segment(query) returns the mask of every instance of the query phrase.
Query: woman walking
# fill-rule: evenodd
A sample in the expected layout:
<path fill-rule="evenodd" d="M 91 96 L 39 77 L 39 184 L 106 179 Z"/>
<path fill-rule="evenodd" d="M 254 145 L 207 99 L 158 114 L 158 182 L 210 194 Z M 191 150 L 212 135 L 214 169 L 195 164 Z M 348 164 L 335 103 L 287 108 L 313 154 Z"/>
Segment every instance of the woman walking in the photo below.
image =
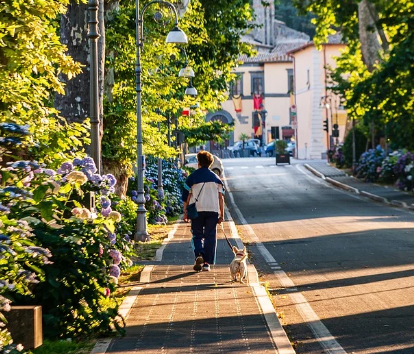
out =
<path fill-rule="evenodd" d="M 212 154 L 206 151 L 200 151 L 197 155 L 198 165 L 198 169 L 189 175 L 185 183 L 182 195 L 182 199 L 184 206 L 184 221 L 189 222 L 187 211 L 187 206 L 193 203 L 196 203 L 197 217 L 191 219 L 191 227 L 193 236 L 191 241 L 195 256 L 195 261 L 193 269 L 196 271 L 210 271 L 210 264 L 215 264 L 217 242 L 216 237 L 216 228 L 224 219 L 224 190 L 223 183 L 217 175 L 208 168 L 213 164 L 214 159 Z"/>

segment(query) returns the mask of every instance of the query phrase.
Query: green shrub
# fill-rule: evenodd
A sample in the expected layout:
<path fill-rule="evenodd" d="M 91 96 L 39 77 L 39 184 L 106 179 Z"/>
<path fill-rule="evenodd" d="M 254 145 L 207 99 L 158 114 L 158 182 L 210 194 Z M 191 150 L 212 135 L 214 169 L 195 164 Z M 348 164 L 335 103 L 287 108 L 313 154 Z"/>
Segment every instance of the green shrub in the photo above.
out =
<path fill-rule="evenodd" d="M 128 263 L 128 258 L 122 254 L 131 242 L 122 235 L 116 234 L 122 218 L 120 213 L 111 209 L 111 195 L 116 181 L 112 175 L 97 175 L 95 166 L 91 157 L 63 163 L 57 171 L 39 168 L 34 162 L 20 161 L 13 163 L 7 168 L 0 169 L 1 177 L 0 204 L 7 214 L 7 218 L 15 223 L 26 222 L 35 236 L 32 241 L 38 247 L 32 250 L 31 256 L 46 255 L 45 250 L 51 253 L 49 261 L 38 265 L 25 262 L 25 269 L 39 274 L 41 282 L 30 286 L 30 292 L 21 290 L 20 295 L 6 293 L 5 296 L 18 304 L 34 304 L 43 306 L 44 333 L 47 338 L 82 338 L 98 332 L 106 331 L 112 326 L 117 327 L 118 304 L 111 295 L 115 289 L 122 262 Z M 96 196 L 96 212 L 92 213 L 84 205 L 84 201 L 88 202 L 92 190 Z M 8 269 L 3 267 L 0 274 L 0 281 L 6 281 L 10 277 Z M 10 230 L 15 230 L 8 227 L 5 231 L 5 237 L 12 237 Z M 16 243 L 13 252 L 20 251 L 21 246 Z M 8 243 L 0 240 L 0 246 Z"/>
<path fill-rule="evenodd" d="M 350 130 L 345 138 L 344 144 L 342 148 L 344 163 L 348 167 L 352 166 L 353 160 L 353 139 L 352 130 Z M 357 162 L 362 154 L 365 152 L 366 147 L 367 139 L 360 128 L 357 125 L 355 128 L 355 140 L 356 162 Z"/>

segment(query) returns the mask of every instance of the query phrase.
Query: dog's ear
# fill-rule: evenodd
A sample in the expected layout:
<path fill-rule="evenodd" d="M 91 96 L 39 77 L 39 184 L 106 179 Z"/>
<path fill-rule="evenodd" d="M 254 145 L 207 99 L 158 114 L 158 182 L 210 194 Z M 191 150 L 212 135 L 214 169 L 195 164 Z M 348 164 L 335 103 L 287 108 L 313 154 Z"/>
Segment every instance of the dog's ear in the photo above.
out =
<path fill-rule="evenodd" d="M 233 253 L 237 253 L 238 250 L 236 246 L 233 246 L 232 249 Z"/>

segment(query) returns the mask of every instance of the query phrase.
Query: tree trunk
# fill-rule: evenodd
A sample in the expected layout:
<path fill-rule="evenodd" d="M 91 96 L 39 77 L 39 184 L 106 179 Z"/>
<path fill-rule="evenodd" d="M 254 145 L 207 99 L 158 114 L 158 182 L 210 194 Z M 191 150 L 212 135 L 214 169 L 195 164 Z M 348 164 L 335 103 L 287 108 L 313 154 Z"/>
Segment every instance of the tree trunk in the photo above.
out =
<path fill-rule="evenodd" d="M 374 22 L 380 38 L 381 40 L 381 45 L 383 50 L 385 51 L 389 51 L 389 41 L 383 29 L 383 28 L 378 25 L 379 19 L 378 11 L 377 10 L 375 6 L 375 4 L 368 2 L 367 5 L 368 5 L 368 9 L 372 18 Z"/>
<path fill-rule="evenodd" d="M 73 79 L 64 78 L 66 83 L 64 96 L 58 95 L 55 96 L 55 107 L 60 111 L 62 116 L 69 122 L 82 122 L 90 116 L 90 49 L 88 35 L 88 27 L 89 16 L 88 5 L 71 0 L 66 14 L 61 17 L 61 25 L 60 30 L 61 36 L 61 40 L 68 48 L 68 54 L 75 60 L 84 65 L 82 72 Z M 98 29 L 100 36 L 98 40 L 98 94 L 100 125 L 100 139 L 102 139 L 103 131 L 103 101 L 104 91 L 105 49 L 104 0 L 98 1 Z M 88 153 L 90 147 L 85 147 Z"/>
<path fill-rule="evenodd" d="M 72 0 L 68 6 L 67 14 L 61 16 L 60 32 L 61 36 L 61 42 L 66 45 L 68 49 L 67 54 L 71 56 L 74 60 L 84 65 L 82 72 L 72 79 L 64 78 L 66 83 L 64 96 L 58 95 L 55 96 L 55 107 L 60 111 L 62 116 L 66 118 L 68 122 L 83 122 L 89 115 L 90 90 L 89 83 L 89 64 L 88 60 L 89 44 L 87 36 L 88 32 L 88 16 L 87 5 L 82 3 L 78 4 Z"/>
<path fill-rule="evenodd" d="M 372 72 L 376 63 L 379 62 L 380 58 L 379 54 L 381 49 L 381 46 L 379 42 L 379 35 L 376 29 L 376 24 L 374 19 L 371 14 L 370 8 L 370 4 L 368 0 L 362 0 L 358 5 L 359 33 L 360 40 L 361 44 L 361 48 L 363 60 L 367 67 L 370 72 Z"/>
<path fill-rule="evenodd" d="M 106 158 L 103 158 L 103 165 L 104 173 L 110 173 L 114 175 L 117 179 L 117 183 L 115 187 L 115 193 L 121 198 L 125 197 L 128 186 L 128 178 L 129 174 L 130 166 L 126 166 L 122 165 L 119 161 Z M 112 102 L 113 98 L 112 92 L 113 88 L 115 82 L 114 71 L 113 67 L 104 67 L 105 72 L 104 79 L 102 88 L 108 102 Z M 105 4 L 105 19 L 111 16 L 111 12 L 119 8 L 119 1 L 106 1 Z M 114 58 L 115 54 L 113 50 L 106 48 L 106 53 L 105 57 L 109 57 Z M 107 120 L 103 119 L 103 125 L 108 124 Z"/>
<path fill-rule="evenodd" d="M 128 178 L 129 174 L 128 167 L 122 165 L 116 160 L 103 159 L 103 168 L 106 173 L 111 173 L 117 180 L 115 187 L 115 192 L 119 197 L 123 199 L 126 194 L 128 186 Z"/>

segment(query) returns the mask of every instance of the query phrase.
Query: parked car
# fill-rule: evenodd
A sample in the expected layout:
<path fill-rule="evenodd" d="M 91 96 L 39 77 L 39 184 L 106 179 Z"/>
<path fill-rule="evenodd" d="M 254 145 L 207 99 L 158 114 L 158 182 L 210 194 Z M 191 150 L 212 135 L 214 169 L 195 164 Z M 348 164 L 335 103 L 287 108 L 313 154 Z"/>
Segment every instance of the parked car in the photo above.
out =
<path fill-rule="evenodd" d="M 196 169 L 198 169 L 197 153 L 192 153 L 190 154 L 186 154 L 185 157 L 185 161 L 184 166 Z M 214 159 L 214 161 L 210 169 L 219 176 L 221 177 L 222 175 L 224 170 L 222 162 L 217 156 L 213 155 Z"/>
<path fill-rule="evenodd" d="M 249 155 L 252 156 L 261 156 L 261 151 L 257 144 L 253 141 L 246 141 L 244 144 L 244 149 L 245 151 L 249 151 Z M 233 152 L 235 157 L 242 157 L 243 155 L 243 144 L 242 142 L 238 142 L 237 148 L 235 144 L 234 147 Z"/>
<path fill-rule="evenodd" d="M 270 156 L 270 157 L 274 156 L 275 150 L 275 141 L 273 141 L 271 142 L 265 146 L 265 152 L 266 156 Z"/>
<path fill-rule="evenodd" d="M 228 146 L 227 149 L 234 152 L 235 150 L 239 150 L 240 149 L 240 145 L 243 143 L 240 141 L 236 141 L 238 142 L 235 142 L 233 146 Z"/>
<path fill-rule="evenodd" d="M 248 142 L 251 141 L 255 142 L 258 147 L 260 148 L 261 144 L 261 140 L 259 139 L 251 139 L 247 140 Z"/>
<path fill-rule="evenodd" d="M 293 156 L 293 152 L 294 152 L 296 146 L 295 142 L 290 142 L 287 144 L 287 148 L 285 149 L 288 153 L 289 151 L 290 156 Z"/>

